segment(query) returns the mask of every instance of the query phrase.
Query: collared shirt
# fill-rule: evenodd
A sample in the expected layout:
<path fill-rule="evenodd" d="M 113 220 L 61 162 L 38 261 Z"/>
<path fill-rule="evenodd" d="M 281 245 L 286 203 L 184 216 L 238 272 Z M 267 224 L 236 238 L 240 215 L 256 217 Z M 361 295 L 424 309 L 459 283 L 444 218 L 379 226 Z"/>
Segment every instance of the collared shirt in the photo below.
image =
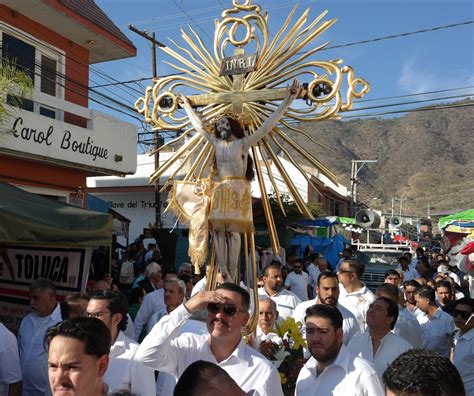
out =
<path fill-rule="evenodd" d="M 360 289 L 356 291 L 348 293 L 344 287 L 341 282 L 339 285 L 340 293 L 338 302 L 343 306 L 353 313 L 357 320 L 359 324 L 360 331 L 361 333 L 365 331 L 366 323 L 366 313 L 370 305 L 375 299 L 373 292 L 368 289 L 365 285 Z"/>
<path fill-rule="evenodd" d="M 20 356 L 20 363 L 22 368 L 23 386 L 23 396 L 51 395 L 48 376 L 48 355 L 44 345 L 44 338 L 47 330 L 52 326 L 62 321 L 59 303 L 50 315 L 42 317 L 35 312 L 33 312 L 24 317 L 20 325 L 18 337 L 18 341 Z"/>
<path fill-rule="evenodd" d="M 186 333 L 176 337 L 181 327 L 191 316 L 184 306 L 180 305 L 168 315 L 164 316 L 144 340 L 137 350 L 136 359 L 152 369 L 166 372 L 172 374 L 175 378 L 179 378 L 186 368 L 192 363 L 198 360 L 208 361 L 218 365 L 228 373 L 245 392 L 254 391 L 254 395 L 283 396 L 278 370 L 270 363 L 258 352 L 241 341 L 229 357 L 218 363 L 209 346 L 209 335 L 199 335 Z"/>
<path fill-rule="evenodd" d="M 271 298 L 277 305 L 277 309 L 279 314 L 279 321 L 284 320 L 292 316 L 294 310 L 302 301 L 292 292 L 283 288 L 281 289 L 275 294 L 271 296 L 267 293 L 264 287 L 258 289 L 259 296 Z"/>
<path fill-rule="evenodd" d="M 284 283 L 285 287 L 288 287 L 290 291 L 297 295 L 301 301 L 308 301 L 308 291 L 309 277 L 306 272 L 303 271 L 299 274 L 294 272 L 290 272 L 287 276 Z"/>
<path fill-rule="evenodd" d="M 135 318 L 134 325 L 135 333 L 134 340 L 137 341 L 143 329 L 146 325 L 151 316 L 154 312 L 158 311 L 164 307 L 166 309 L 164 302 L 164 289 L 158 289 L 153 292 L 146 294 Z"/>
<path fill-rule="evenodd" d="M 104 376 L 104 382 L 108 385 L 110 393 L 121 390 L 127 390 L 134 394 L 141 395 L 153 395 L 155 392 L 155 379 L 153 370 L 152 370 L 135 360 L 134 356 L 138 347 L 138 343 L 129 338 L 121 331 L 119 331 L 117 338 L 110 351 L 108 368 Z"/>
<path fill-rule="evenodd" d="M 369 330 L 366 333 L 360 334 L 352 339 L 348 345 L 348 349 L 354 354 L 372 363 L 380 379 L 387 368 L 395 359 L 403 353 L 413 348 L 408 342 L 399 336 L 389 331 L 381 340 L 378 348 L 374 355 L 372 340 Z"/>
<path fill-rule="evenodd" d="M 337 302 L 336 308 L 341 312 L 343 319 L 343 342 L 346 346 L 352 338 L 360 333 L 359 324 L 354 314 Z M 317 297 L 316 299 L 308 301 L 303 302 L 298 305 L 294 311 L 292 316 L 296 322 L 300 321 L 302 323 L 301 330 L 304 335 L 306 334 L 306 328 L 304 319 L 306 315 L 306 309 L 313 305 L 318 303 Z"/>
<path fill-rule="evenodd" d="M 334 362 L 324 370 L 321 374 L 317 374 L 316 366 L 317 362 L 313 357 L 305 364 L 299 374 L 296 385 L 295 396 L 301 396 L 328 395 L 335 396 L 383 396 L 385 393 L 376 372 L 369 362 L 354 355 L 348 350 L 346 346 L 342 345 Z"/>
<path fill-rule="evenodd" d="M 466 395 L 474 395 L 474 328 L 463 334 L 457 333 L 455 337 L 455 345 L 453 363 L 459 372 L 465 387 Z"/>
<path fill-rule="evenodd" d="M 411 344 L 413 348 L 422 348 L 422 339 L 421 335 L 422 331 L 419 323 L 414 314 L 412 313 L 406 308 L 399 307 L 399 315 L 393 331 L 393 332 L 401 337 L 407 341 Z"/>
<path fill-rule="evenodd" d="M 22 377 L 17 341 L 13 333 L 8 330 L 1 322 L 0 324 L 0 395 L 8 395 L 9 388 L 9 384 L 13 384 L 21 381 Z"/>
<path fill-rule="evenodd" d="M 421 276 L 415 268 L 410 265 L 406 271 L 402 269 L 403 268 L 399 265 L 396 270 L 400 270 L 403 274 L 403 281 L 407 281 L 418 278 Z"/>
<path fill-rule="evenodd" d="M 455 328 L 453 318 L 448 314 L 438 308 L 430 320 L 427 314 L 426 317 L 420 317 L 418 318 L 422 331 L 423 348 L 433 350 L 441 354 L 446 357 L 449 357 L 450 348 L 454 333 Z"/>
<path fill-rule="evenodd" d="M 256 331 L 256 333 L 254 337 L 252 333 L 251 343 L 251 345 L 254 349 L 259 350 L 261 342 L 268 341 L 278 344 L 282 345 L 283 342 L 281 338 L 277 334 L 273 332 L 269 332 L 268 334 L 265 334 L 257 324 Z"/>
<path fill-rule="evenodd" d="M 315 289 L 317 284 L 317 280 L 321 272 L 318 267 L 318 266 L 313 263 L 311 263 L 307 266 L 306 270 L 308 274 L 309 278 L 309 283 L 313 289 L 314 290 Z"/>

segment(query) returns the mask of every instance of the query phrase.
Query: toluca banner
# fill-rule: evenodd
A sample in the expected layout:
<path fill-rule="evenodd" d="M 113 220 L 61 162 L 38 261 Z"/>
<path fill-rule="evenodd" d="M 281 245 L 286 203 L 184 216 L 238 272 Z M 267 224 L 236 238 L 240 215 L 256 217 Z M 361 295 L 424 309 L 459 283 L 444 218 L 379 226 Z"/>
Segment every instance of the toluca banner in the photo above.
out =
<path fill-rule="evenodd" d="M 58 302 L 68 294 L 85 290 L 90 267 L 92 247 L 56 248 L 48 248 L 29 246 L 3 245 L 0 251 L 0 322 L 13 331 L 17 331 L 21 320 L 29 311 L 29 288 L 34 279 L 45 278 L 51 280 L 55 285 Z"/>

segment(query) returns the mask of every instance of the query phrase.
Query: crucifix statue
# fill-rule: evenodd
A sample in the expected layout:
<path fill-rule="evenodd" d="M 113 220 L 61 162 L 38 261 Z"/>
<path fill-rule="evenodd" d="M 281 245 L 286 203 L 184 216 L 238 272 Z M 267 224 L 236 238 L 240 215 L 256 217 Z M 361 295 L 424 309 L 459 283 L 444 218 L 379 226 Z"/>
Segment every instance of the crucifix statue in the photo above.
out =
<path fill-rule="evenodd" d="M 210 255 L 210 264 L 213 271 L 208 279 L 211 288 L 218 266 L 234 282 L 239 282 L 238 266 L 241 234 L 249 288 L 249 271 L 256 278 L 255 252 L 251 203 L 250 175 L 255 172 L 274 253 L 280 248 L 264 177 L 267 177 L 281 210 L 285 213 L 281 195 L 275 177 L 281 178 L 300 212 L 311 218 L 311 213 L 279 158 L 284 156 L 305 178 L 313 188 L 318 190 L 293 154 L 297 153 L 326 176 L 337 183 L 335 175 L 289 136 L 288 131 L 298 132 L 314 143 L 320 144 L 300 126 L 305 122 L 339 118 L 339 113 L 351 109 L 354 98 L 362 98 L 369 90 L 369 84 L 361 78 L 355 78 L 351 66 L 341 66 L 343 60 L 319 61 L 311 58 L 329 42 L 315 45 L 315 40 L 337 20 L 322 21 L 327 10 L 308 24 L 309 8 L 299 18 L 295 18 L 296 5 L 273 39 L 269 38 L 268 15 L 250 0 L 233 0 L 233 7 L 224 11 L 221 20 L 216 20 L 213 50 L 208 49 L 194 30 L 190 28 L 191 35 L 182 29 L 182 37 L 187 47 L 172 41 L 177 50 L 166 47 L 159 48 L 178 63 L 166 62 L 177 70 L 178 74 L 156 79 L 135 104 L 136 109 L 155 130 L 185 131 L 158 149 L 182 143 L 169 159 L 155 171 L 150 180 L 153 184 L 174 166 L 172 174 L 163 186 L 162 192 L 172 186 L 169 196 L 169 208 L 190 225 L 190 256 L 197 269 Z M 211 252 L 209 256 L 207 236 L 210 232 L 213 236 Z M 304 99 L 299 106 L 290 107 L 294 99 Z M 347 85 L 345 97 L 341 92 L 343 84 Z M 255 301 L 259 297 L 254 284 Z M 177 176 L 185 170 L 182 179 Z"/>

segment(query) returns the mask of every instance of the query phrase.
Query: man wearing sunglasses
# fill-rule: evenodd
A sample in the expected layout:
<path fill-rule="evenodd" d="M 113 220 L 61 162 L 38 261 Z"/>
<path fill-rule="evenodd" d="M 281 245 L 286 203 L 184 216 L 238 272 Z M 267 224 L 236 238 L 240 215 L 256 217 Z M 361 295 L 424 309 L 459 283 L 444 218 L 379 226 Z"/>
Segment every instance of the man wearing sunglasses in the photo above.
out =
<path fill-rule="evenodd" d="M 200 360 L 208 361 L 218 365 L 228 373 L 245 392 L 255 395 L 267 395 L 278 396 L 283 395 L 278 372 L 262 355 L 244 343 L 241 336 L 242 329 L 247 323 L 249 316 L 248 310 L 250 302 L 250 297 L 246 290 L 237 285 L 230 283 L 223 283 L 217 287 L 217 291 L 204 291 L 198 293 L 164 317 L 160 321 L 147 336 L 137 350 L 136 359 L 152 369 L 169 373 L 178 379 L 188 366 L 194 362 Z M 210 334 L 200 335 L 187 333 L 177 336 L 181 328 L 194 313 L 207 308 L 208 313 L 207 318 L 207 327 Z"/>
<path fill-rule="evenodd" d="M 454 322 L 459 331 L 455 336 L 454 342 L 455 344 L 454 350 L 453 363 L 460 373 L 466 391 L 466 395 L 474 395 L 474 299 L 470 298 L 463 298 L 456 301 L 453 312 Z"/>

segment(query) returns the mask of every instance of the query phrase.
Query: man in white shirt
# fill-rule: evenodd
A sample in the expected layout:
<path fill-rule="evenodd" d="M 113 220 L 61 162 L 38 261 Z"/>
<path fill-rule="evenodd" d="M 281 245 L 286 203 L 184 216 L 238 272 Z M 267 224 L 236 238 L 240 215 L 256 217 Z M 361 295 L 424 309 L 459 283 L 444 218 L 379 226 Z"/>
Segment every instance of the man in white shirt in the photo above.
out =
<path fill-rule="evenodd" d="M 275 323 L 278 317 L 277 305 L 271 298 L 267 297 L 259 297 L 259 317 L 258 321 L 255 335 L 250 335 L 251 342 L 251 346 L 258 350 L 259 350 L 261 343 L 265 341 L 276 342 L 274 343 L 282 344 L 282 340 L 277 334 L 273 332 Z"/>
<path fill-rule="evenodd" d="M 259 353 L 244 343 L 241 336 L 242 329 L 247 323 L 249 316 L 250 297 L 246 290 L 237 285 L 230 283 L 225 283 L 218 286 L 216 291 L 200 292 L 169 314 L 161 319 L 144 340 L 138 349 L 136 358 L 144 364 L 153 369 L 169 373 L 178 379 L 190 364 L 198 360 L 209 361 L 218 365 L 228 373 L 245 392 L 258 396 L 268 395 L 281 396 L 282 392 L 278 370 Z M 207 325 L 210 335 L 199 335 L 188 333 L 175 337 L 192 314 L 208 307 Z"/>
<path fill-rule="evenodd" d="M 336 273 L 327 271 L 320 274 L 317 281 L 316 290 L 316 299 L 300 303 L 294 311 L 292 316 L 296 322 L 302 322 L 302 333 L 305 334 L 306 329 L 304 323 L 305 323 L 306 309 L 315 304 L 322 304 L 334 306 L 341 312 L 343 319 L 343 342 L 346 346 L 350 340 L 360 332 L 359 325 L 355 316 L 338 302 L 340 291 L 338 278 Z"/>
<path fill-rule="evenodd" d="M 365 318 L 368 307 L 375 299 L 374 294 L 365 285 L 361 280 L 364 270 L 364 265 L 358 261 L 353 259 L 346 260 L 341 264 L 338 276 L 340 282 L 339 286 L 340 290 L 339 303 L 353 313 L 359 324 L 360 332 L 365 332 L 366 319 Z"/>
<path fill-rule="evenodd" d="M 426 321 L 426 313 L 420 310 L 416 304 L 415 293 L 417 289 L 422 286 L 415 280 L 411 280 L 403 283 L 403 288 L 406 300 L 405 306 L 408 311 L 414 315 L 418 322 Z"/>
<path fill-rule="evenodd" d="M 401 285 L 402 281 L 400 272 L 394 269 L 388 269 L 384 274 L 384 283 L 388 283 L 398 286 L 396 287 L 401 287 Z"/>
<path fill-rule="evenodd" d="M 17 341 L 13 333 L 8 330 L 1 322 L 0 325 L 0 395 L 17 396 L 21 395 L 22 382 L 21 384 L 22 377 Z"/>
<path fill-rule="evenodd" d="M 124 390 L 129 391 L 134 394 L 145 395 L 153 395 L 155 392 L 154 372 L 135 360 L 135 354 L 139 344 L 127 337 L 122 331 L 126 329 L 128 307 L 124 296 L 118 292 L 114 292 L 110 290 L 101 290 L 92 295 L 88 305 L 87 312 L 88 316 L 97 318 L 103 322 L 109 329 L 112 337 L 108 368 L 103 379 L 109 387 L 110 391 L 117 391 Z"/>
<path fill-rule="evenodd" d="M 317 280 L 320 274 L 328 270 L 328 264 L 324 257 L 321 257 L 319 253 L 316 253 L 313 259 L 307 267 L 306 270 L 308 274 L 309 278 L 309 283 L 313 291 L 316 289 Z"/>
<path fill-rule="evenodd" d="M 453 359 L 453 364 L 455 365 L 461 376 L 467 395 L 474 395 L 474 299 L 470 298 L 462 298 L 456 302 L 453 312 L 454 322 L 459 331 L 455 337 L 455 343 Z"/>
<path fill-rule="evenodd" d="M 385 297 L 378 297 L 369 307 L 367 314 L 367 323 L 368 331 L 353 338 L 348 345 L 348 349 L 356 355 L 372 363 L 380 379 L 387 368 L 397 357 L 408 350 L 412 349 L 412 346 L 405 340 L 391 331 L 394 327 L 398 317 L 398 305 L 390 299 Z"/>
<path fill-rule="evenodd" d="M 339 271 L 340 267 L 345 260 L 348 260 L 352 258 L 353 254 L 352 250 L 349 248 L 344 248 L 342 252 L 341 253 L 341 257 L 338 262 L 336 266 L 335 271 L 337 273 Z"/>
<path fill-rule="evenodd" d="M 53 283 L 47 279 L 39 278 L 30 285 L 30 305 L 32 309 L 31 313 L 24 317 L 20 325 L 18 336 L 18 341 L 23 381 L 23 396 L 51 395 L 48 378 L 47 352 L 44 347 L 44 339 L 47 329 L 62 320 L 61 316 L 60 307 L 56 302 L 55 288 Z"/>
<path fill-rule="evenodd" d="M 393 332 L 404 339 L 409 342 L 412 348 L 422 348 L 422 340 L 421 335 L 422 331 L 419 323 L 414 315 L 400 304 L 400 294 L 403 293 L 396 285 L 385 283 L 378 287 L 375 294 L 377 298 L 380 297 L 385 297 L 390 299 L 398 305 L 399 312 L 397 321 L 393 330 Z"/>
<path fill-rule="evenodd" d="M 409 281 L 413 279 L 421 277 L 420 276 L 420 274 L 416 271 L 415 267 L 411 267 L 409 263 L 410 263 L 409 260 L 406 256 L 402 256 L 398 258 L 399 264 L 398 269 L 402 272 L 404 281 Z"/>
<path fill-rule="evenodd" d="M 295 260 L 293 267 L 293 271 L 289 273 L 285 280 L 284 285 L 285 288 L 291 291 L 302 301 L 307 301 L 308 297 L 309 277 L 307 273 L 303 271 L 303 264 L 301 260 Z"/>
<path fill-rule="evenodd" d="M 294 293 L 283 288 L 281 269 L 278 264 L 270 264 L 264 268 L 262 280 L 264 284 L 263 288 L 258 289 L 259 296 L 269 297 L 276 302 L 279 315 L 279 320 L 284 320 L 291 316 L 296 307 L 301 301 Z"/>
<path fill-rule="evenodd" d="M 297 381 L 295 395 L 300 396 L 326 395 L 339 396 L 353 395 L 358 396 L 366 395 L 383 396 L 383 392 L 381 384 L 376 372 L 368 362 L 352 354 L 343 343 L 343 318 L 338 309 L 329 305 L 317 304 L 307 309 L 306 320 L 306 338 L 309 350 L 312 356 L 300 371 Z"/>
<path fill-rule="evenodd" d="M 149 333 L 155 324 L 159 322 L 162 317 L 170 313 L 185 301 L 186 290 L 186 286 L 182 280 L 176 279 L 171 279 L 166 281 L 164 288 L 164 306 L 160 310 L 153 312 L 149 319 L 147 323 L 147 333 Z"/>
<path fill-rule="evenodd" d="M 418 318 L 422 331 L 423 348 L 433 350 L 448 358 L 449 356 L 450 348 L 453 338 L 455 329 L 453 319 L 450 315 L 438 308 L 435 301 L 435 291 L 428 286 L 423 286 L 416 290 L 415 295 L 416 302 L 419 309 L 427 314 L 427 316 Z"/>
<path fill-rule="evenodd" d="M 49 384 L 54 396 L 74 395 L 79 396 L 102 396 L 107 393 L 108 388 L 103 379 L 108 366 L 111 341 L 111 334 L 107 327 L 99 320 L 94 318 L 76 317 L 62 322 L 48 329 L 45 341 L 48 351 L 48 366 Z"/>
<path fill-rule="evenodd" d="M 166 306 L 164 300 L 164 288 L 160 286 L 160 288 L 150 293 L 146 294 L 138 311 L 134 321 L 134 331 L 135 329 L 134 340 L 137 341 L 141 341 L 140 336 L 143 330 L 147 328 L 147 324 L 154 312 L 160 312 L 166 309 Z M 173 279 L 177 279 L 177 275 L 173 273 L 169 273 L 164 276 L 163 280 L 163 284 L 166 284 L 169 280 Z"/>
<path fill-rule="evenodd" d="M 383 381 L 385 385 L 386 392 L 386 396 L 404 396 L 408 395 L 413 396 L 470 396 L 470 394 L 466 393 L 460 375 L 449 359 L 433 351 L 424 349 L 412 349 L 399 356 L 389 367 L 383 374 Z"/>

